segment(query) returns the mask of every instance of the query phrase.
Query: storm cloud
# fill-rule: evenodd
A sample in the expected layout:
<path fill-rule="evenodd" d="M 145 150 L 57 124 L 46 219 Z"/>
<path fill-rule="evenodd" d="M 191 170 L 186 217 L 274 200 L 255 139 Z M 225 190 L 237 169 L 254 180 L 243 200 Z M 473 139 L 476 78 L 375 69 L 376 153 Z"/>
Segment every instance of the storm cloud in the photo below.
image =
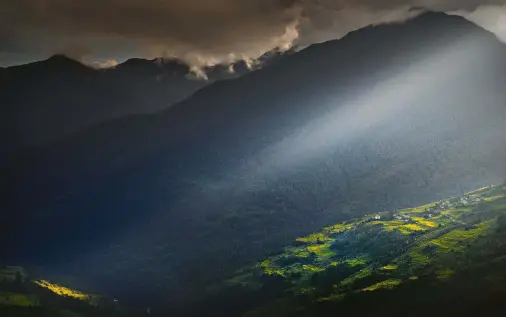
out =
<path fill-rule="evenodd" d="M 115 61 L 133 57 L 179 57 L 196 67 L 240 60 L 252 60 L 271 50 L 285 50 L 296 45 L 304 46 L 342 37 L 351 31 L 371 25 L 404 21 L 426 10 L 450 12 L 466 16 L 471 20 L 498 34 L 500 38 L 505 39 L 506 11 L 502 5 L 506 0 L 475 1 L 471 0 L 391 0 L 385 1 L 365 0 L 159 0 L 3 0 L 0 4 L 0 59 L 30 54 L 48 55 L 56 53 L 65 53 L 75 58 L 99 65 L 114 65 Z"/>

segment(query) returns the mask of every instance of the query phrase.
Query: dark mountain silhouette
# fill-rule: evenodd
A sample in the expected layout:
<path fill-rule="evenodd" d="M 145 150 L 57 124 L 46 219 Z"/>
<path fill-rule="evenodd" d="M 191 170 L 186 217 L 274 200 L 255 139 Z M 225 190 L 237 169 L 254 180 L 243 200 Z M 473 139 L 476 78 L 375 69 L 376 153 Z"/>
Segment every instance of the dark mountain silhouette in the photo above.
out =
<path fill-rule="evenodd" d="M 88 126 L 122 116 L 134 114 L 151 113 L 165 109 L 189 96 L 197 90 L 217 80 L 237 77 L 250 71 L 244 62 L 238 62 L 232 65 L 219 65 L 203 69 L 208 78 L 201 78 L 191 74 L 189 66 L 178 60 L 161 60 L 131 59 L 113 68 L 103 69 L 94 69 L 63 55 L 55 55 L 46 60 L 23 65 L 0 69 L 0 100 L 2 100 L 2 126 L 4 130 L 2 141 L 2 154 L 11 156 L 28 147 L 46 145 L 51 142 L 65 138 Z M 275 60 L 266 56 L 260 60 L 265 64 Z M 280 57 L 280 53 L 270 55 Z"/>
<path fill-rule="evenodd" d="M 44 149 L 30 152 L 9 165 L 4 181 L 9 183 L 5 208 L 15 219 L 0 231 L 8 238 L 17 237 L 16 244 L 7 247 L 5 254 L 16 260 L 59 268 L 77 276 L 122 299 L 133 298 L 138 304 L 188 306 L 202 295 L 209 284 L 231 274 L 236 269 L 276 251 L 298 236 L 307 234 L 323 226 L 375 211 L 414 206 L 495 182 L 504 176 L 506 95 L 502 86 L 506 78 L 506 47 L 492 35 L 459 17 L 429 13 L 407 23 L 373 27 L 354 32 L 343 39 L 312 46 L 282 59 L 271 66 L 235 79 L 215 82 L 167 110 L 153 115 L 135 115 L 102 123 Z M 138 100 L 149 100 L 150 92 L 131 91 Z"/>

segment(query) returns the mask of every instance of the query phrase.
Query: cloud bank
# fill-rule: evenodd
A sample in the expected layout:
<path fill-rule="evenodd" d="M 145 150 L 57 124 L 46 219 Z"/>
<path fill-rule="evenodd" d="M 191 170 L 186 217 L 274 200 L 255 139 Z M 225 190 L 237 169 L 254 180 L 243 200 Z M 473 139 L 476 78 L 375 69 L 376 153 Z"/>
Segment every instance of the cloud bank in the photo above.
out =
<path fill-rule="evenodd" d="M 55 53 L 66 53 L 78 59 L 101 65 L 106 61 L 118 60 L 140 56 L 148 58 L 163 57 L 178 57 L 197 67 L 240 60 L 252 60 L 273 49 L 285 50 L 295 45 L 307 45 L 342 37 L 351 31 L 371 25 L 404 21 L 424 10 L 451 12 L 461 15 L 495 33 L 502 39 L 506 41 L 506 0 L 477 1 L 473 0 L 292 0 L 109 0 L 1 0 L 0 5 L 0 56 L 34 53 L 49 55 Z"/>

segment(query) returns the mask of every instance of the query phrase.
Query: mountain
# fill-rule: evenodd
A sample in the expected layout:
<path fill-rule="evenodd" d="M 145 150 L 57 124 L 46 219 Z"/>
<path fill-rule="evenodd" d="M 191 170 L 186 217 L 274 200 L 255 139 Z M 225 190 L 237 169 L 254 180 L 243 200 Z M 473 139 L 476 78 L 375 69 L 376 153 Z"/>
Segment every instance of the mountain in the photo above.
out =
<path fill-rule="evenodd" d="M 217 80 L 237 77 L 250 71 L 244 62 L 239 62 L 229 65 L 219 65 L 202 69 L 208 78 L 199 78 L 191 73 L 190 67 L 179 60 L 161 60 L 130 59 L 112 68 L 102 69 L 94 69 L 63 55 L 55 55 L 46 60 L 23 65 L 0 69 L 0 100 L 2 100 L 2 126 L 4 130 L 2 141 L 2 154 L 14 155 L 27 147 L 44 145 L 62 139 L 91 125 L 119 117 L 133 114 L 152 113 L 165 109 L 189 96 L 199 89 Z M 262 57 L 260 62 L 266 65 L 284 54 L 272 52 L 269 56 Z"/>
<path fill-rule="evenodd" d="M 166 111 L 150 115 L 134 115 L 101 123 L 43 149 L 30 151 L 7 166 L 2 180 L 6 188 L 4 210 L 12 221 L 1 225 L 2 240 L 15 242 L 4 247 L 3 255 L 18 262 L 51 267 L 91 284 L 97 289 L 134 305 L 158 307 L 173 310 L 194 307 L 206 294 L 205 289 L 249 263 L 277 252 L 295 239 L 328 225 L 384 210 L 400 209 L 424 204 L 482 186 L 503 182 L 505 174 L 506 92 L 502 88 L 506 75 L 505 47 L 494 36 L 459 17 L 428 13 L 409 22 L 368 28 L 350 34 L 341 40 L 315 45 L 285 57 L 269 67 L 254 71 L 239 78 L 212 83 Z"/>

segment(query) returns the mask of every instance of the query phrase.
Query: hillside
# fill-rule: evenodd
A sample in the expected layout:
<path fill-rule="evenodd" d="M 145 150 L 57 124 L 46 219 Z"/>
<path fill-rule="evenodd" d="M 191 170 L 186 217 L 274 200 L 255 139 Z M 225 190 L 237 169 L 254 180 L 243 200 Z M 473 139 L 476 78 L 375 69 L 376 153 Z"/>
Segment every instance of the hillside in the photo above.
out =
<path fill-rule="evenodd" d="M 254 264 L 246 266 L 222 282 L 208 286 L 205 300 L 186 312 L 185 316 L 242 316 L 246 317 L 291 316 L 297 317 L 346 315 L 351 316 L 434 316 L 474 316 L 485 313 L 489 316 L 500 316 L 506 307 L 501 299 L 506 293 L 506 274 L 503 269 L 506 262 L 506 185 L 485 187 L 458 197 L 453 197 L 421 206 L 400 210 L 382 211 L 329 226 L 307 236 L 298 238 L 280 252 Z M 138 312 L 125 310 L 118 302 L 99 295 L 89 294 L 41 279 L 32 279 L 23 267 L 11 266 L 0 269 L 0 314 L 7 316 L 41 316 L 81 317 L 102 316 L 134 317 L 151 315 L 150 309 Z M 153 316 L 166 316 L 157 311 Z M 177 316 L 177 311 L 171 313 Z"/>
<path fill-rule="evenodd" d="M 23 267 L 15 266 L 5 266 L 0 269 L 0 314 L 3 316 L 15 317 L 19 316 L 42 317 L 47 316 L 70 317 L 121 316 L 134 316 L 131 312 L 127 314 L 121 307 L 116 300 L 111 300 L 104 296 L 94 294 L 90 294 L 83 292 L 44 280 L 33 278 Z M 139 314 L 135 316 L 141 316 L 143 314 Z"/>
<path fill-rule="evenodd" d="M 506 294 L 504 283 L 506 274 L 500 267 L 506 263 L 506 185 L 479 189 L 460 197 L 451 198 L 414 208 L 376 213 L 327 227 L 308 236 L 299 238 L 278 254 L 238 271 L 237 275 L 209 290 L 217 294 L 225 290 L 228 302 L 244 300 L 238 306 L 254 302 L 258 299 L 260 303 L 243 316 L 312 316 L 320 308 L 319 316 L 330 316 L 336 313 L 357 316 L 390 316 L 399 314 L 420 317 L 430 311 L 432 316 L 451 315 L 459 311 L 464 316 L 473 315 L 476 311 L 465 311 L 470 307 L 483 309 L 479 315 L 495 316 L 501 306 L 480 306 L 482 298 L 475 291 L 485 294 L 496 293 L 494 298 L 488 298 L 491 304 L 499 294 Z M 456 285 L 461 287 L 467 283 L 466 287 L 452 291 L 462 297 L 458 307 L 437 307 L 433 301 L 435 296 L 440 303 L 450 302 L 454 294 L 446 293 Z M 419 298 L 420 303 L 414 304 L 409 296 L 418 297 L 424 292 L 428 292 Z M 467 304 L 464 298 L 474 298 Z M 468 280 L 472 273 L 474 281 Z M 237 297 L 230 298 L 231 293 Z"/>

